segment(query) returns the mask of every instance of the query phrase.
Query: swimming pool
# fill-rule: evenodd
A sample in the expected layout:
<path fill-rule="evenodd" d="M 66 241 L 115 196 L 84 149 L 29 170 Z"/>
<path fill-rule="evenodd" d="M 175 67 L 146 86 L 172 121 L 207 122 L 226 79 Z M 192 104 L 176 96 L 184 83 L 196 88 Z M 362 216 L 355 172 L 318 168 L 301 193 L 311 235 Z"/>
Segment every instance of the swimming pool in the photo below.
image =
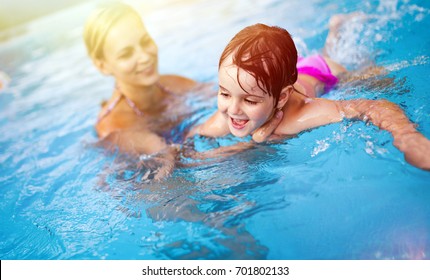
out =
<path fill-rule="evenodd" d="M 86 55 L 81 37 L 82 24 L 94 5 L 85 3 L 15 29 L 21 34 L 0 43 L 1 68 L 12 77 L 11 86 L 0 94 L 0 199 L 0 259 L 430 259 L 430 173 L 414 168 L 405 162 L 401 153 L 393 147 L 391 135 L 363 122 L 347 121 L 322 127 L 282 142 L 263 144 L 235 156 L 195 163 L 184 154 L 178 160 L 182 165 L 177 167 L 171 177 L 159 183 L 142 181 L 142 170 L 137 170 L 122 155 L 110 154 L 95 145 L 97 138 L 93 127 L 101 100 L 110 96 L 113 81 L 99 74 Z M 339 99 L 362 98 L 385 98 L 400 105 L 425 136 L 430 139 L 430 87 L 427 81 L 430 74 L 430 39 L 427 35 L 430 27 L 430 8 L 427 1 L 327 1 L 311 0 L 303 8 L 302 1 L 254 1 L 251 7 L 247 1 L 168 1 L 145 4 L 145 23 L 160 47 L 160 73 L 179 73 L 202 82 L 216 82 L 218 58 L 227 41 L 244 26 L 258 22 L 285 27 L 292 33 L 300 51 L 306 55 L 322 49 L 327 32 L 327 22 L 331 15 L 361 10 L 370 16 L 365 29 L 361 23 L 350 24 L 343 31 L 346 39 L 333 56 L 352 69 L 359 67 L 372 58 L 391 72 L 386 76 L 343 85 L 329 93 L 328 98 Z M 171 135 L 178 143 L 182 140 L 181 132 L 195 122 L 203 119 L 216 109 L 215 98 L 186 100 L 196 114 L 185 121 Z M 236 141 L 228 138 L 215 140 L 195 138 L 195 148 L 202 150 Z"/>

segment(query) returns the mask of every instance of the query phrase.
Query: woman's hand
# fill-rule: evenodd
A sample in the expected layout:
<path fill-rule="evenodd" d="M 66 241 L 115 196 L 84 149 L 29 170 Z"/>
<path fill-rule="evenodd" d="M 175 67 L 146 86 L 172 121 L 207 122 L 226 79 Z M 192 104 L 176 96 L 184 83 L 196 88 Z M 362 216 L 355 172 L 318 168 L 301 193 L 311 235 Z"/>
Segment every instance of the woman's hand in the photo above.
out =
<path fill-rule="evenodd" d="M 157 153 L 150 155 L 146 155 L 144 154 L 139 157 L 139 168 L 143 168 L 147 169 L 142 179 L 145 181 L 159 181 L 171 175 L 175 166 L 176 160 L 176 156 L 180 148 L 180 146 L 176 144 L 171 144 L 173 145 L 168 145 L 165 149 Z"/>

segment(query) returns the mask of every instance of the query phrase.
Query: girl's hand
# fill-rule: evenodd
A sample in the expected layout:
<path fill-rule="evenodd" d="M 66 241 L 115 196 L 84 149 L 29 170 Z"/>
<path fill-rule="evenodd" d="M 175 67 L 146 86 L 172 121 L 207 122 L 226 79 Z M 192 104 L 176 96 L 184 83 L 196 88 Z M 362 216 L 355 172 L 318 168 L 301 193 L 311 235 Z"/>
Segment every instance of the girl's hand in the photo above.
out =
<path fill-rule="evenodd" d="M 394 145 L 400 150 L 404 153 L 405 160 L 411 164 L 421 169 L 425 170 L 430 171 L 430 141 L 424 136 L 420 133 L 416 131 L 417 132 L 404 134 L 394 138 Z"/>
<path fill-rule="evenodd" d="M 280 123 L 282 119 L 283 115 L 283 111 L 278 111 L 273 118 L 270 119 L 266 124 L 259 128 L 252 134 L 252 138 L 255 142 L 260 143 L 266 141 L 274 139 L 272 138 L 277 138 L 277 136 L 273 135 L 273 133 Z"/>

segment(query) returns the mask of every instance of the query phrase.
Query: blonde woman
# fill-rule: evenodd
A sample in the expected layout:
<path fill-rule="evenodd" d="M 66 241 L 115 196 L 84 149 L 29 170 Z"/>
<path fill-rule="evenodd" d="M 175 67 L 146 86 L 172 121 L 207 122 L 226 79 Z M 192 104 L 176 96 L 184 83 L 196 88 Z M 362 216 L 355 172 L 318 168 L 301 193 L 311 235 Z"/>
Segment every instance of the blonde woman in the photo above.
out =
<path fill-rule="evenodd" d="M 194 80 L 175 75 L 160 75 L 158 71 L 158 47 L 146 29 L 138 13 L 130 6 L 119 3 L 114 3 L 99 9 L 88 19 L 84 32 L 84 40 L 90 57 L 95 65 L 103 74 L 113 76 L 116 84 L 111 97 L 102 107 L 97 120 L 96 130 L 99 137 L 117 145 L 121 151 L 133 154 L 151 154 L 159 152 L 169 147 L 162 135 L 165 131 L 171 130 L 175 123 L 171 121 L 169 109 L 176 103 L 180 96 L 189 91 L 197 84 Z M 157 126 L 150 124 L 156 120 Z"/>

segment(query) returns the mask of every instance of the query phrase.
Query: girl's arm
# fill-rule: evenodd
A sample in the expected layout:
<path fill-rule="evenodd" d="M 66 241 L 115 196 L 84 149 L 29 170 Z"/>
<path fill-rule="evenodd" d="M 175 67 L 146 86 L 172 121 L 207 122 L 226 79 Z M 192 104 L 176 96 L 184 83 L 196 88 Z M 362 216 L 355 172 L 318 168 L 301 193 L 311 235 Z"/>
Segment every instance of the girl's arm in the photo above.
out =
<path fill-rule="evenodd" d="M 197 134 L 208 137 L 220 137 L 225 136 L 230 133 L 225 119 L 222 115 L 222 114 L 217 111 L 207 120 L 207 121 L 202 124 L 196 126 L 191 129 L 190 132 L 186 135 L 186 139 L 187 138 L 191 137 Z"/>
<path fill-rule="evenodd" d="M 315 98 L 305 104 L 305 105 L 293 108 L 284 112 L 284 118 L 276 130 L 276 133 L 282 135 L 292 135 L 297 134 L 305 130 L 332 123 L 338 122 L 345 118 L 352 119 L 360 119 L 364 121 L 369 121 L 380 128 L 388 131 L 392 134 L 394 141 L 394 146 L 404 153 L 405 159 L 411 164 L 421 169 L 430 170 L 430 141 L 417 131 L 414 124 L 409 121 L 403 110 L 393 103 L 386 100 L 371 100 L 361 99 L 341 101 L 336 101 L 325 99 Z"/>
<path fill-rule="evenodd" d="M 255 147 L 256 144 L 252 142 L 240 142 L 233 145 L 228 146 L 224 146 L 201 152 L 199 152 L 194 149 L 194 145 L 190 146 L 189 145 L 182 151 L 182 155 L 188 158 L 191 158 L 197 160 L 202 160 L 213 159 L 211 160 L 222 159 L 231 156 L 252 148 Z"/>
<path fill-rule="evenodd" d="M 186 138 L 192 137 L 197 134 L 204 136 L 211 137 L 221 137 L 230 133 L 227 126 L 226 121 L 222 115 L 217 111 L 204 123 L 200 125 L 193 127 L 187 135 Z M 252 135 L 253 140 L 258 143 L 273 139 L 274 138 L 272 134 L 277 127 L 280 123 L 282 119 L 283 113 L 282 111 L 278 111 L 273 118 L 272 118 L 265 124 L 261 127 L 256 130 Z"/>
<path fill-rule="evenodd" d="M 217 111 L 204 123 L 193 127 L 187 135 L 186 138 L 192 137 L 197 134 L 202 136 L 211 137 L 222 137 L 227 135 L 230 133 L 225 118 L 222 114 Z M 225 146 L 203 152 L 198 152 L 193 148 L 188 148 L 183 150 L 184 156 L 195 159 L 200 160 L 205 159 L 209 159 L 224 158 L 238 153 L 251 148 L 255 145 L 252 143 L 245 142 L 241 142 L 230 146 Z M 278 124 L 280 120 L 276 120 L 271 122 L 270 128 L 269 128 L 263 133 L 261 133 L 262 137 L 267 138 Z"/>
<path fill-rule="evenodd" d="M 347 118 L 357 118 L 365 121 L 369 121 L 380 128 L 388 131 L 392 134 L 394 141 L 394 146 L 404 153 L 405 159 L 411 164 L 421 169 L 430 170 L 430 141 L 424 136 L 416 130 L 416 126 L 407 118 L 402 109 L 395 104 L 386 100 L 370 100 L 358 99 L 358 100 L 336 101 L 339 108 L 339 112 Z"/>

